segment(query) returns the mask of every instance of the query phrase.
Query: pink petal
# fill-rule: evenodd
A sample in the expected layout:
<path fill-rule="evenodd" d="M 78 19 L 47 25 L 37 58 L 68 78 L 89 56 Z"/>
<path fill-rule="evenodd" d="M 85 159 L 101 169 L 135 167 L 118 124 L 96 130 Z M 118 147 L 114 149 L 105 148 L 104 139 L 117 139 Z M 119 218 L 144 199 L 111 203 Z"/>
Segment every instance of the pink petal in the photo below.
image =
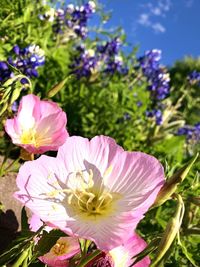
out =
<path fill-rule="evenodd" d="M 120 261 L 122 261 L 120 266 L 126 267 L 132 264 L 134 261 L 133 257 L 141 252 L 146 246 L 147 245 L 145 241 L 138 235 L 134 233 L 124 244 L 109 251 L 109 253 L 113 259 L 115 267 L 115 263 L 117 267 L 119 265 Z M 148 267 L 150 264 L 150 258 L 147 256 L 133 266 L 135 267 Z"/>
<path fill-rule="evenodd" d="M 15 144 L 20 144 L 21 141 L 20 140 L 21 133 L 20 128 L 18 124 L 18 122 L 16 118 L 12 119 L 7 119 L 5 125 L 5 130 L 10 137 L 12 138 L 12 142 Z"/>
<path fill-rule="evenodd" d="M 33 127 L 35 123 L 39 116 L 37 114 L 40 109 L 39 107 L 40 101 L 39 97 L 36 96 L 32 94 L 30 94 L 25 96 L 24 96 L 20 102 L 20 103 L 17 115 L 18 121 L 20 125 L 24 125 L 28 129 Z"/>
<path fill-rule="evenodd" d="M 43 223 L 37 215 L 33 214 L 29 219 L 28 221 L 30 230 L 34 232 L 36 232 L 43 224 Z"/>
<path fill-rule="evenodd" d="M 60 147 L 58 151 L 57 158 L 63 161 L 65 165 L 67 173 L 73 172 L 73 171 L 77 170 L 81 170 L 85 169 L 84 163 L 84 159 L 88 159 L 89 145 L 89 139 L 75 136 L 66 139 L 66 142 Z"/>
<path fill-rule="evenodd" d="M 56 194 L 56 190 L 61 190 L 57 177 L 62 177 L 63 175 L 63 180 L 66 174 L 61 162 L 55 158 L 45 156 L 41 156 L 40 158 L 34 161 L 26 162 L 20 169 L 17 178 L 17 184 L 20 189 L 21 190 L 15 193 L 15 197 L 29 208 L 33 213 L 39 217 L 45 222 L 52 222 L 59 226 L 59 229 L 63 227 L 67 230 L 66 223 L 69 218 L 63 205 L 63 200 L 65 196 L 62 194 Z M 55 191 L 56 197 L 52 197 L 48 194 Z"/>

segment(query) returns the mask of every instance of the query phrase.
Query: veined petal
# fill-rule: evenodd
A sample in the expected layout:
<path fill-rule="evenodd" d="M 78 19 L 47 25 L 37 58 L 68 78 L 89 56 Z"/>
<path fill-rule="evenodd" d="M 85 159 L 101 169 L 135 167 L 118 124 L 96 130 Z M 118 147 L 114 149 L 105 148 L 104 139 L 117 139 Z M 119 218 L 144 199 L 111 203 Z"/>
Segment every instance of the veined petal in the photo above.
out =
<path fill-rule="evenodd" d="M 83 238 L 86 238 L 94 241 L 98 248 L 103 250 L 108 251 L 114 247 L 115 247 L 129 239 L 132 235 L 135 228 L 138 222 L 143 216 L 138 217 L 134 217 L 129 214 L 124 214 L 114 217 L 110 216 L 110 217 L 101 221 L 96 220 L 86 221 L 88 222 L 80 221 L 79 216 L 75 221 L 71 221 L 68 223 L 68 227 L 73 230 L 73 234 Z"/>
<path fill-rule="evenodd" d="M 17 118 L 18 116 L 18 122 L 23 129 L 24 130 L 28 130 L 34 127 L 35 123 L 39 116 L 38 111 L 39 113 L 40 108 L 39 107 L 40 98 L 32 94 L 30 94 L 25 96 L 24 96 L 20 102 L 18 113 Z"/>
<path fill-rule="evenodd" d="M 48 137 L 52 138 L 53 134 L 57 132 L 58 132 L 64 128 L 67 122 L 66 114 L 62 111 L 61 112 L 53 114 L 51 114 L 48 116 L 39 121 L 36 128 L 36 131 L 39 138 L 43 138 Z M 53 126 L 55 127 L 51 127 L 52 120 L 53 121 L 54 121 L 57 123 Z"/>
<path fill-rule="evenodd" d="M 59 112 L 57 111 L 62 112 L 62 110 L 57 104 L 52 101 L 48 101 L 40 100 L 40 107 L 41 119 L 42 119 L 49 116 L 50 115 L 58 113 Z"/>
<path fill-rule="evenodd" d="M 75 136 L 71 137 L 68 137 L 66 141 L 60 148 L 57 155 L 57 158 L 63 161 L 65 165 L 67 172 L 69 173 L 77 171 L 84 170 L 85 169 L 84 160 L 88 158 L 89 146 L 89 140 L 86 138 L 79 137 Z"/>
<path fill-rule="evenodd" d="M 65 197 L 62 186 L 59 181 L 59 177 L 66 177 L 66 173 L 64 168 L 61 163 L 58 159 L 46 156 L 41 156 L 40 158 L 34 161 L 26 162 L 20 169 L 19 173 L 17 177 L 17 184 L 20 189 L 21 190 L 15 193 L 15 197 L 28 207 L 32 212 L 45 222 L 49 222 L 53 225 L 59 225 L 59 228 L 65 228 L 65 232 L 67 229 L 66 224 L 67 220 L 70 220 L 69 216 L 66 213 L 65 208 L 62 203 Z"/>
<path fill-rule="evenodd" d="M 131 237 L 126 241 L 121 244 L 121 245 L 114 248 L 108 251 L 102 251 L 102 253 L 95 258 L 88 264 L 87 263 L 87 267 L 100 266 L 124 267 L 127 267 L 131 265 L 134 261 L 133 257 L 139 253 L 146 247 L 146 243 L 145 242 L 141 237 L 134 233 L 132 233 Z M 147 256 L 133 266 L 140 267 L 148 267 L 150 264 L 150 260 L 148 256 Z"/>
<path fill-rule="evenodd" d="M 146 246 L 146 242 L 138 235 L 134 233 L 124 244 L 109 251 L 109 256 L 110 254 L 114 262 L 114 267 L 126 267 L 132 264 L 134 260 L 132 258 L 143 250 Z M 148 256 L 147 256 L 133 266 L 136 267 L 148 267 L 150 264 L 150 260 Z"/>
<path fill-rule="evenodd" d="M 123 153 L 117 154 L 113 158 L 111 165 L 113 170 L 109 174 L 105 181 L 108 188 L 112 189 L 112 191 L 120 193 L 124 196 L 118 204 L 129 208 L 132 207 L 132 210 L 140 209 L 143 213 L 147 211 L 150 206 L 152 205 L 158 193 L 164 182 L 164 171 L 162 166 L 157 159 L 151 156 L 141 152 L 127 152 L 123 151 Z"/>
<path fill-rule="evenodd" d="M 109 168 L 112 168 L 112 161 L 114 156 L 119 154 L 123 152 L 122 148 L 116 144 L 115 140 L 109 137 L 103 136 L 97 136 L 91 139 L 91 142 L 86 138 L 79 137 L 73 136 L 67 139 L 64 145 L 60 147 L 58 153 L 57 157 L 63 160 L 65 163 L 66 168 L 68 172 L 73 172 L 76 170 L 87 170 L 92 169 L 94 173 L 93 177 L 95 181 L 101 184 L 102 180 L 102 177 L 107 175 L 106 171 L 107 172 L 111 172 Z"/>
<path fill-rule="evenodd" d="M 18 124 L 18 122 L 15 117 L 14 119 L 7 119 L 5 125 L 5 129 L 9 136 L 11 136 L 12 140 L 12 142 L 16 144 L 20 144 L 21 130 Z"/>

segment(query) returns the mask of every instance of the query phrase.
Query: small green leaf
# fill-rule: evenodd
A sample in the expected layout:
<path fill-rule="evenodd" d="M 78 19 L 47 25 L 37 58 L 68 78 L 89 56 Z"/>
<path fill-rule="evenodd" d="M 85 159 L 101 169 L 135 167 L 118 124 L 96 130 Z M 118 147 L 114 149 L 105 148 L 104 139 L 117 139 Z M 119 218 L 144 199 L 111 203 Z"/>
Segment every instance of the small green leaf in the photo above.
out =
<path fill-rule="evenodd" d="M 29 230 L 28 217 L 26 212 L 25 207 L 23 207 L 21 213 L 21 224 L 22 230 Z"/>

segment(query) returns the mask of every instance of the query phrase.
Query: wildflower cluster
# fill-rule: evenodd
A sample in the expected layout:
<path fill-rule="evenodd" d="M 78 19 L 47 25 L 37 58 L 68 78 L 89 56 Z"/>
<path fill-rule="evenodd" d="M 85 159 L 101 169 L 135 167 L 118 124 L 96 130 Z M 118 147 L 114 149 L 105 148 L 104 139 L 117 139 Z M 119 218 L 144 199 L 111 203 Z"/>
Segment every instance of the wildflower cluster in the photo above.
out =
<path fill-rule="evenodd" d="M 10 78 L 11 78 L 12 74 L 12 73 L 6 61 L 0 61 L 0 83 L 2 83 L 3 85 L 4 82 Z"/>
<path fill-rule="evenodd" d="M 116 71 L 121 73 L 125 73 L 127 72 L 127 68 L 123 67 L 123 60 L 119 53 L 120 52 L 120 48 L 122 45 L 121 41 L 119 38 L 115 38 L 110 41 L 107 42 L 103 45 L 98 45 L 97 47 L 97 51 L 100 55 L 100 60 L 104 62 L 105 63 L 105 67 L 104 71 L 107 73 L 111 73 L 112 74 Z"/>
<path fill-rule="evenodd" d="M 88 20 L 91 16 L 91 14 L 95 12 L 96 5 L 93 1 L 89 1 L 89 2 L 81 6 L 74 6 L 73 4 L 69 4 L 64 10 L 62 9 L 58 9 L 55 13 L 55 22 L 53 26 L 54 31 L 57 33 L 66 33 L 72 37 L 76 37 L 77 36 L 82 38 L 86 38 L 88 30 L 87 29 L 87 24 Z"/>
<path fill-rule="evenodd" d="M 196 123 L 194 126 L 186 125 L 185 126 L 178 129 L 177 135 L 185 135 L 188 143 L 190 143 L 194 144 L 199 142 L 200 140 L 200 123 Z"/>
<path fill-rule="evenodd" d="M 76 48 L 77 52 L 78 52 L 74 59 L 74 63 L 69 66 L 72 68 L 72 72 L 74 73 L 79 77 L 88 77 L 94 73 L 101 72 L 106 73 L 113 74 L 116 72 L 124 74 L 127 73 L 127 69 L 124 65 L 122 57 L 120 56 L 120 52 L 121 42 L 119 38 L 115 38 L 103 44 L 99 45 L 96 45 L 95 49 L 86 49 L 84 45 L 81 45 Z"/>
<path fill-rule="evenodd" d="M 156 49 L 152 49 L 154 50 L 146 51 L 146 52 L 144 56 L 139 58 L 139 65 L 141 68 L 144 75 L 147 79 L 148 83 L 148 88 L 146 88 L 150 91 L 151 95 L 152 103 L 155 107 L 152 111 L 147 111 L 146 114 L 149 117 L 155 117 L 156 121 L 157 126 L 158 125 L 162 124 L 162 111 L 160 107 L 161 106 L 159 102 L 166 98 L 169 94 L 170 88 L 170 84 L 169 86 L 170 79 L 169 75 L 164 67 L 160 65 L 161 53 L 161 51 Z"/>
<path fill-rule="evenodd" d="M 51 8 L 48 10 L 43 14 L 39 14 L 39 19 L 43 21 L 46 21 L 53 22 L 55 18 L 55 14 L 56 12 L 54 8 Z"/>
<path fill-rule="evenodd" d="M 0 61 L 0 83 L 3 83 L 10 78 L 14 76 L 14 74 L 9 66 L 9 64 L 17 69 L 25 75 L 29 77 L 38 77 L 38 73 L 37 68 L 40 66 L 44 65 L 45 61 L 44 51 L 38 46 L 34 44 L 35 45 L 30 45 L 22 49 L 17 45 L 14 46 L 12 52 L 13 50 L 14 55 L 10 55 L 7 60 L 8 61 Z M 21 84 L 26 83 L 26 79 L 22 79 Z"/>
<path fill-rule="evenodd" d="M 188 80 L 191 85 L 193 85 L 198 84 L 196 85 L 200 86 L 200 72 L 198 72 L 195 70 L 188 75 Z"/>
<path fill-rule="evenodd" d="M 162 110 L 160 109 L 154 109 L 150 110 L 147 110 L 146 112 L 146 116 L 150 118 L 155 118 L 156 123 L 157 125 L 161 125 L 162 123 Z"/>
<path fill-rule="evenodd" d="M 170 88 L 169 82 L 170 82 L 169 74 L 167 73 L 166 72 L 165 68 L 160 65 L 161 53 L 161 51 L 156 49 L 152 49 L 154 50 L 147 51 L 143 57 L 139 58 L 139 62 L 142 69 L 143 73 L 146 77 L 149 83 L 148 90 L 150 90 L 152 99 L 158 100 L 162 100 L 168 96 Z"/>
<path fill-rule="evenodd" d="M 29 77 L 37 77 L 38 75 L 37 67 L 44 65 L 45 61 L 44 51 L 37 45 L 33 44 L 34 45 L 30 45 L 22 49 L 17 45 L 16 44 L 13 48 L 14 56 L 10 56 L 8 59 L 8 63 L 13 66 L 20 70 L 21 72 Z"/>
<path fill-rule="evenodd" d="M 72 68 L 72 73 L 76 74 L 79 78 L 84 77 L 88 77 L 93 73 L 98 71 L 100 66 L 99 67 L 97 56 L 96 58 L 95 51 L 92 49 L 86 49 L 84 44 L 81 45 L 77 46 L 76 49 L 77 54 L 74 58 L 74 62 L 70 65 L 71 70 Z"/>

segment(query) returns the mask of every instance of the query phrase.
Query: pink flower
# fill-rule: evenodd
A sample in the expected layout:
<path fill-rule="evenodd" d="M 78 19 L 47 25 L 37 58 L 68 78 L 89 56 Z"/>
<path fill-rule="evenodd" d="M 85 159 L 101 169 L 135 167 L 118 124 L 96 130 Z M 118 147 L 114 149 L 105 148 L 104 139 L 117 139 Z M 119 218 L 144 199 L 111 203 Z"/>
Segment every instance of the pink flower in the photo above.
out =
<path fill-rule="evenodd" d="M 13 143 L 22 147 L 30 153 L 43 153 L 50 150 L 58 150 L 58 147 L 62 145 L 65 141 L 68 136 L 68 131 L 67 133 L 66 126 L 67 121 L 66 114 L 62 110 L 56 103 L 50 101 L 46 101 L 40 100 L 37 96 L 30 94 L 31 95 L 24 96 L 21 101 L 19 107 L 17 114 L 13 119 L 9 119 L 6 121 L 5 128 L 6 131 L 11 138 Z"/>
<path fill-rule="evenodd" d="M 80 253 L 80 245 L 78 239 L 73 237 L 62 237 L 58 239 L 55 245 L 51 248 L 49 252 L 44 255 L 40 257 L 39 256 L 40 262 L 41 261 L 51 267 L 65 267 L 69 266 L 69 261 L 67 261 L 75 255 L 75 254 Z"/>
<path fill-rule="evenodd" d="M 45 222 L 59 228 L 69 234 L 94 241 L 97 245 L 99 249 L 107 251 L 122 244 L 129 239 L 138 222 L 142 219 L 144 214 L 153 203 L 158 193 L 164 182 L 164 175 L 163 168 L 156 158 L 141 152 L 127 152 L 117 145 L 113 139 L 105 136 L 98 136 L 91 139 L 91 141 L 85 138 L 73 136 L 68 138 L 63 146 L 59 148 L 57 158 L 42 156 L 38 159 L 34 161 L 25 163 L 20 169 L 17 179 L 17 184 L 20 190 L 14 195 Z"/>
<path fill-rule="evenodd" d="M 133 234 L 127 241 L 127 242 L 122 245 L 115 248 L 106 253 L 107 252 L 103 252 L 87 265 L 87 267 L 100 266 L 123 267 L 127 267 L 131 265 L 134 261 L 133 257 L 139 253 L 146 247 L 146 243 L 145 242 L 139 235 L 135 234 Z M 148 267 L 150 264 L 150 260 L 148 256 L 147 256 L 133 266 L 135 267 Z"/>

